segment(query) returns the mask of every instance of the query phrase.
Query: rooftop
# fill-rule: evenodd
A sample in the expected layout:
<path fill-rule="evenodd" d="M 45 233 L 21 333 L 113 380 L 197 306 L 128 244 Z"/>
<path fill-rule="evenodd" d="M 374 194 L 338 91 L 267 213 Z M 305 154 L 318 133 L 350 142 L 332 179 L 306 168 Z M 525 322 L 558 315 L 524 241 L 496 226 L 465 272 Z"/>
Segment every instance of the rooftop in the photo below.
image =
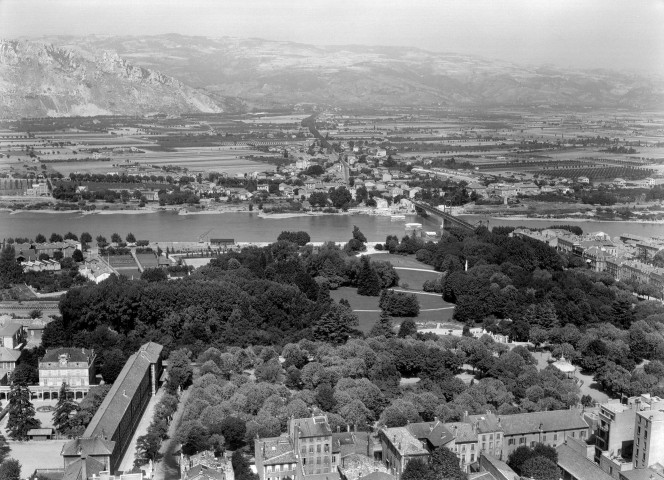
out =
<path fill-rule="evenodd" d="M 455 439 L 453 435 L 439 420 L 434 422 L 422 422 L 409 424 L 407 427 L 410 432 L 417 438 L 421 440 L 426 438 L 434 448 L 445 445 Z"/>
<path fill-rule="evenodd" d="M 19 350 L 10 349 L 5 347 L 0 347 L 0 362 L 16 362 L 21 355 L 21 351 Z"/>
<path fill-rule="evenodd" d="M 57 348 L 55 349 L 47 350 L 44 355 L 40 360 L 40 362 L 58 362 L 61 355 L 68 355 L 67 361 L 71 362 L 91 362 L 94 357 L 94 352 L 91 350 L 80 348 Z"/>
<path fill-rule="evenodd" d="M 504 435 L 517 435 L 541 431 L 559 431 L 579 429 L 587 429 L 588 425 L 582 417 L 582 410 L 574 409 L 568 410 L 556 410 L 540 412 L 523 413 L 498 417 L 503 429 Z"/>
<path fill-rule="evenodd" d="M 282 464 L 289 463 L 296 463 L 297 461 L 293 446 L 287 436 L 282 436 L 280 437 L 275 437 L 260 439 L 257 448 L 261 448 L 263 453 L 264 465 Z"/>
<path fill-rule="evenodd" d="M 599 466 L 580 453 L 573 449 L 565 443 L 556 447 L 558 454 L 558 466 L 566 471 L 574 477 L 580 479 L 607 480 L 612 480 L 613 477 L 600 469 Z"/>
<path fill-rule="evenodd" d="M 300 437 L 306 437 L 327 436 L 332 434 L 326 416 L 315 416 L 317 417 L 294 419 L 292 419 L 293 427 L 300 429 Z"/>
<path fill-rule="evenodd" d="M 61 453 L 62 456 L 79 456 L 82 454 L 89 456 L 100 456 L 109 455 L 112 453 L 115 446 L 115 442 L 101 438 L 102 437 L 83 437 L 72 440 L 63 445 Z"/>
<path fill-rule="evenodd" d="M 8 323 L 1 327 L 0 328 L 0 336 L 4 337 L 7 336 L 12 336 L 17 332 L 23 328 L 21 324 L 13 323 Z"/>
<path fill-rule="evenodd" d="M 423 455 L 428 453 L 428 452 L 417 438 L 411 434 L 407 427 L 394 427 L 392 428 L 387 428 L 383 429 L 384 435 L 392 444 L 402 456 L 409 455 Z"/>
<path fill-rule="evenodd" d="M 138 352 L 134 353 L 127 361 L 84 433 L 85 437 L 101 436 L 110 438 L 118 427 L 119 423 L 130 404 L 134 393 L 140 384 L 151 364 L 157 362 L 161 351 L 163 347 L 153 342 L 149 342 L 141 347 Z"/>

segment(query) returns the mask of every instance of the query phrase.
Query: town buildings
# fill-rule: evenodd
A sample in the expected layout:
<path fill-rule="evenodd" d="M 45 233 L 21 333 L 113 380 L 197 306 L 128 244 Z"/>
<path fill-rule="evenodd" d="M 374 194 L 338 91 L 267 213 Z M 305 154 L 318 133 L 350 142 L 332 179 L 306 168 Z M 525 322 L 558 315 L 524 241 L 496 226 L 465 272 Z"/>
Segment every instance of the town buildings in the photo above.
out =
<path fill-rule="evenodd" d="M 477 464 L 481 454 L 486 454 L 501 460 L 506 460 L 511 452 L 521 446 L 533 447 L 539 443 L 554 447 L 562 444 L 569 438 L 585 442 L 589 437 L 589 427 L 581 410 L 572 409 L 507 415 L 500 416 L 490 412 L 480 415 L 465 415 L 460 422 L 442 423 L 438 421 L 412 424 L 402 427 L 380 429 L 379 436 L 382 446 L 382 460 L 392 474 L 398 477 L 409 461 L 415 458 L 428 459 L 430 453 L 440 446 L 445 446 L 457 455 L 461 468 L 465 471 L 477 470 Z"/>
<path fill-rule="evenodd" d="M 324 415 L 309 418 L 289 419 L 288 434 L 279 437 L 265 438 L 256 438 L 255 443 L 255 449 L 256 467 L 260 480 L 273 480 L 288 477 L 296 480 L 324 478 L 328 476 L 330 480 L 338 477 L 337 467 L 339 463 L 339 442 L 333 442 L 332 434 L 327 419 Z"/>

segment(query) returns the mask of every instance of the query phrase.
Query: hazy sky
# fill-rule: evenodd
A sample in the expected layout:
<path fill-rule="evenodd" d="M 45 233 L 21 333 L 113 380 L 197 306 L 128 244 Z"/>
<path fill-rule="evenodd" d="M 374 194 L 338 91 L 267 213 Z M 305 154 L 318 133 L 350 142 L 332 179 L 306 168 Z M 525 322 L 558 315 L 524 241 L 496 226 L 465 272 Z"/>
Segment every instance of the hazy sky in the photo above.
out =
<path fill-rule="evenodd" d="M 549 63 L 565 67 L 593 68 L 598 67 L 664 74 L 664 0 L 172 0 L 0 0 L 0 38 L 49 35 L 118 34 L 140 35 L 179 33 L 188 35 L 254 37 L 317 44 L 414 45 L 429 50 L 475 54 L 522 63 L 539 64 Z"/>

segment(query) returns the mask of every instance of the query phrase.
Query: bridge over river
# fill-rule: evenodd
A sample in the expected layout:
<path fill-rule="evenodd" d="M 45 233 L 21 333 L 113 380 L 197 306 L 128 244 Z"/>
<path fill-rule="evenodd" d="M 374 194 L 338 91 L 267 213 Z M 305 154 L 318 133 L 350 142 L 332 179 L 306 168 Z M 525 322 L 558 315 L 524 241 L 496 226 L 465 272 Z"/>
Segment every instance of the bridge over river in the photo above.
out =
<path fill-rule="evenodd" d="M 420 202 L 413 202 L 417 210 L 426 212 L 427 213 L 442 218 L 443 222 L 443 229 L 453 227 L 457 227 L 469 231 L 474 232 L 479 225 L 473 225 L 436 207 L 434 207 L 426 203 Z"/>

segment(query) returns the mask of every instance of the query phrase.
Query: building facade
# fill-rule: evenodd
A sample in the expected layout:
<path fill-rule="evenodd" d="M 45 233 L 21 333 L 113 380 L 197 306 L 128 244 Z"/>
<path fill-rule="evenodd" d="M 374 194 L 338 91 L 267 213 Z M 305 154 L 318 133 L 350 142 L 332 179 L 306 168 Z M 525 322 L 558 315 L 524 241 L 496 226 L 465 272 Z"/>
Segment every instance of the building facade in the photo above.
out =
<path fill-rule="evenodd" d="M 95 363 L 96 356 L 94 350 L 74 348 L 56 348 L 58 349 L 47 350 L 44 356 L 39 359 L 38 367 L 39 369 L 39 385 L 42 387 L 51 387 L 59 389 L 64 382 L 72 388 L 83 387 L 89 387 L 95 383 Z"/>

